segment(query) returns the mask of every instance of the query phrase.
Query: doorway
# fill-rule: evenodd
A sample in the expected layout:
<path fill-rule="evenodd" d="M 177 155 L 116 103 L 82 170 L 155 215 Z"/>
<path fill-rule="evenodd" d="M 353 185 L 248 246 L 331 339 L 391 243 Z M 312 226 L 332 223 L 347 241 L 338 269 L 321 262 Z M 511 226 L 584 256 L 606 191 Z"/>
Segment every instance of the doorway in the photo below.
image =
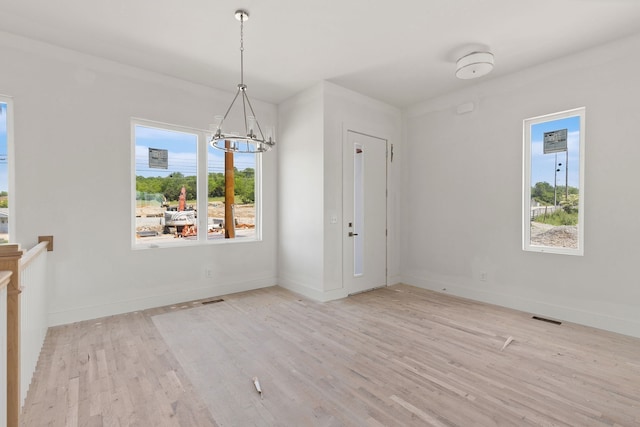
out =
<path fill-rule="evenodd" d="M 387 140 L 348 130 L 343 147 L 343 284 L 349 295 L 381 287 L 386 286 L 387 254 Z"/>

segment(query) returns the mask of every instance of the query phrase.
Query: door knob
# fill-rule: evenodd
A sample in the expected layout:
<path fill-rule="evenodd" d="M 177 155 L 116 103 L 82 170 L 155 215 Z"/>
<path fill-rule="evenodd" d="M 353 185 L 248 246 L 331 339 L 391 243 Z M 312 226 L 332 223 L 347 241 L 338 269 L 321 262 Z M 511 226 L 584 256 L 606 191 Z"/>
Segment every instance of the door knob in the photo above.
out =
<path fill-rule="evenodd" d="M 356 236 L 359 234 L 357 233 L 349 232 L 348 235 L 350 237 Z"/>

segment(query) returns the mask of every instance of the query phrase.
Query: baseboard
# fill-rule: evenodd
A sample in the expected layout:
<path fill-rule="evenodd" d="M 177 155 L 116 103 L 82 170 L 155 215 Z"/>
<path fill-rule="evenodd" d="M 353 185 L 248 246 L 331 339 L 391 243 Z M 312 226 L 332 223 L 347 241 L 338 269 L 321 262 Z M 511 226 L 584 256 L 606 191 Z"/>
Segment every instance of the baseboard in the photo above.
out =
<path fill-rule="evenodd" d="M 55 326 L 120 314 L 132 312 L 206 298 L 219 296 L 273 286 L 278 282 L 275 277 L 254 280 L 208 286 L 177 291 L 108 303 L 81 307 L 48 313 L 48 326 Z"/>
<path fill-rule="evenodd" d="M 321 302 L 326 302 L 345 298 L 349 295 L 348 291 L 343 288 L 335 289 L 327 291 L 324 291 L 312 288 L 305 284 L 297 281 L 286 278 L 279 278 L 279 286 L 301 295 L 313 300 Z M 387 286 L 403 283 L 402 276 L 395 276 L 387 278 Z"/>
<path fill-rule="evenodd" d="M 278 280 L 278 284 L 279 286 L 297 294 L 301 295 L 312 300 L 321 301 L 323 292 L 320 290 L 311 287 L 301 282 L 287 278 L 280 277 Z"/>
<path fill-rule="evenodd" d="M 521 311 L 596 328 L 640 338 L 640 322 L 630 319 L 619 318 L 608 314 L 588 311 L 577 308 L 560 305 L 542 301 L 529 299 L 514 295 L 498 293 L 479 289 L 474 289 L 449 283 L 406 275 L 402 277 L 402 283 L 436 292 L 449 294 L 478 301 L 514 309 Z"/>
<path fill-rule="evenodd" d="M 325 302 L 332 301 L 340 299 L 345 298 L 348 296 L 348 292 L 346 290 L 342 289 L 335 289 L 337 290 L 333 290 L 324 292 L 322 302 Z"/>
<path fill-rule="evenodd" d="M 322 291 L 308 286 L 303 283 L 285 278 L 280 278 L 278 284 L 281 287 L 310 299 L 321 302 L 325 302 L 343 298 L 347 296 L 347 292 L 343 289 L 339 289 L 328 291 Z"/>
<path fill-rule="evenodd" d="M 403 283 L 403 279 L 402 276 L 398 275 L 399 276 L 391 276 L 387 278 L 387 286 L 392 286 L 398 284 Z"/>

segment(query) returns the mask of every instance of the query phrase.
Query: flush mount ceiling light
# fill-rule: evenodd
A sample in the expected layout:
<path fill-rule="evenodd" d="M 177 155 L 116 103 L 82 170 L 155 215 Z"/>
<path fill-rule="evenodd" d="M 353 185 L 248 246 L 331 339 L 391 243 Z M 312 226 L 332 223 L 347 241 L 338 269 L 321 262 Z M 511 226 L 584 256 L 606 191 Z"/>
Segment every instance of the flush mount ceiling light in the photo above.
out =
<path fill-rule="evenodd" d="M 252 153 L 261 153 L 269 150 L 276 144 L 270 135 L 267 140 L 264 135 L 261 127 L 257 119 L 247 94 L 247 87 L 244 83 L 244 66 L 243 55 L 244 51 L 243 40 L 243 24 L 249 17 L 249 13 L 244 10 L 236 10 L 235 15 L 236 19 L 240 21 L 240 84 L 238 84 L 236 93 L 224 116 L 217 116 L 215 133 L 211 139 L 210 144 L 212 147 L 229 152 Z M 242 113 L 244 128 L 244 135 L 224 132 L 223 125 L 233 108 L 235 103 L 239 97 L 242 101 Z M 250 113 L 248 116 L 247 106 Z"/>
<path fill-rule="evenodd" d="M 471 79 L 480 77 L 485 75 L 492 71 L 494 64 L 494 57 L 492 53 L 488 52 L 473 52 L 458 59 L 457 64 L 456 77 L 463 79 Z"/>

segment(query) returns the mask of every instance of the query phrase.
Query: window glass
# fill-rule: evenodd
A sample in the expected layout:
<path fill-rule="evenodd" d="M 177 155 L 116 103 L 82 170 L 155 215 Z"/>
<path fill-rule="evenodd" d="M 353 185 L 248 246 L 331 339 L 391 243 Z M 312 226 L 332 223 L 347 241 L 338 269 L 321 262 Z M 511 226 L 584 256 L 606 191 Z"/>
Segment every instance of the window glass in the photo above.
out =
<path fill-rule="evenodd" d="M 9 243 L 9 176 L 8 167 L 9 125 L 9 100 L 0 97 L 0 243 Z"/>
<path fill-rule="evenodd" d="M 208 145 L 208 219 L 209 239 L 234 238 L 256 238 L 256 154 L 246 153 L 227 153 Z M 234 190 L 227 195 L 227 188 Z M 234 218 L 232 222 L 229 218 Z"/>
<path fill-rule="evenodd" d="M 524 209 L 524 221 L 523 246 L 524 250 L 579 255 L 583 255 L 583 209 L 584 187 L 583 183 L 584 165 L 584 108 L 573 110 L 525 120 L 524 124 L 525 142 L 524 157 L 525 174 L 523 195 Z"/>
<path fill-rule="evenodd" d="M 238 241 L 254 240 L 258 237 L 256 212 L 257 176 L 257 154 L 229 153 L 210 147 L 209 142 L 210 136 L 208 131 L 196 130 L 138 120 L 133 121 L 133 135 L 135 155 L 135 189 L 134 247 L 156 247 L 168 245 L 195 243 L 199 241 L 227 241 L 231 239 Z"/>
<path fill-rule="evenodd" d="M 197 179 L 197 158 L 198 138 L 196 134 L 138 125 L 135 128 L 136 186 L 136 202 L 135 225 L 137 240 L 143 242 L 170 240 L 177 238 L 195 239 L 197 235 L 196 213 L 198 196 Z"/>

